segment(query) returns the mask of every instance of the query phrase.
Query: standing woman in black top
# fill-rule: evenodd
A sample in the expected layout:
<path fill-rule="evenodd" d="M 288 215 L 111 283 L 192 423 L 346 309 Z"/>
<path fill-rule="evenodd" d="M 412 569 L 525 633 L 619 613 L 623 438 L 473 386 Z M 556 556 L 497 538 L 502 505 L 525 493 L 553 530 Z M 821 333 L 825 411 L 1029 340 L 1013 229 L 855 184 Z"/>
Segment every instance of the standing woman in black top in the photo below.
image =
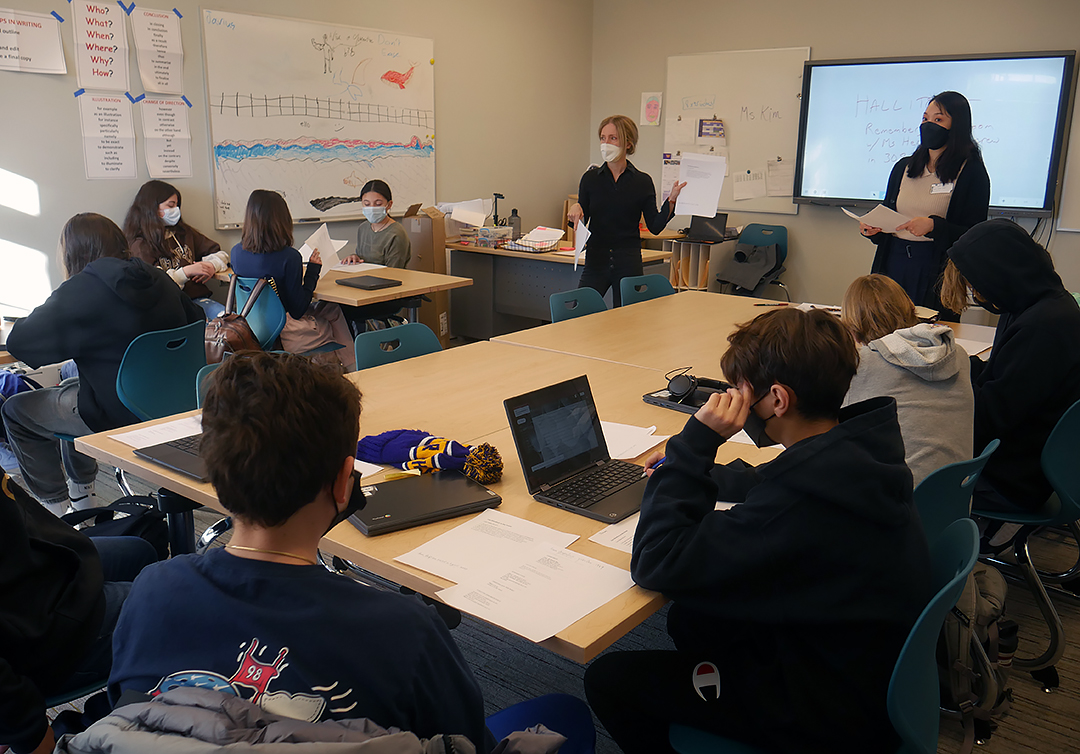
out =
<path fill-rule="evenodd" d="M 990 180 L 973 137 L 970 105 L 962 94 L 947 90 L 935 96 L 924 111 L 920 131 L 920 144 L 913 154 L 898 161 L 891 172 L 883 205 L 913 219 L 898 226 L 895 233 L 884 233 L 881 228 L 860 224 L 861 233 L 878 246 L 870 272 L 887 275 L 901 285 L 915 304 L 941 310 L 939 295 L 941 274 L 948 259 L 947 251 L 966 231 L 987 218 L 990 195 Z"/>
<path fill-rule="evenodd" d="M 677 197 L 686 183 L 675 183 L 667 200 L 658 212 L 656 205 L 656 194 L 652 178 L 627 160 L 627 156 L 633 154 L 638 140 L 638 130 L 632 119 L 622 115 L 614 115 L 603 119 L 598 130 L 601 154 L 605 164 L 589 168 L 581 178 L 577 202 L 569 210 L 568 219 L 572 227 L 581 219 L 589 224 L 591 235 L 586 247 L 586 261 L 578 287 L 591 287 L 603 295 L 612 287 L 614 306 L 621 306 L 620 280 L 625 277 L 637 276 L 643 274 L 639 221 L 643 214 L 648 229 L 655 234 L 660 233 L 673 216 Z"/>

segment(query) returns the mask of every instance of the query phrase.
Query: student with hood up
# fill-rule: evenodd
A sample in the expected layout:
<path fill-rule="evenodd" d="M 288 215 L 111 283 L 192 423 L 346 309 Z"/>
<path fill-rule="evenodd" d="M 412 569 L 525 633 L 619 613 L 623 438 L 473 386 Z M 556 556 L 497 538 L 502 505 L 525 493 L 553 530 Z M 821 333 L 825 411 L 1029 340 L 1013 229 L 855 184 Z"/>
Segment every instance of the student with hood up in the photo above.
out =
<path fill-rule="evenodd" d="M 976 304 L 1000 315 L 990 356 L 985 363 L 976 357 L 971 357 L 971 375 L 974 394 L 974 448 L 981 448 L 996 437 L 1002 442 L 981 474 L 974 498 L 973 508 L 1020 511 L 1038 509 L 1053 492 L 1041 469 L 1040 456 L 1048 436 L 1066 410 L 1080 398 L 1080 308 L 1055 271 L 1050 254 L 1015 223 L 999 218 L 975 225 L 951 247 L 942 290 L 942 302 L 953 311 L 962 312 L 969 306 L 969 290 Z M 1006 545 L 1005 528 L 990 544 Z"/>

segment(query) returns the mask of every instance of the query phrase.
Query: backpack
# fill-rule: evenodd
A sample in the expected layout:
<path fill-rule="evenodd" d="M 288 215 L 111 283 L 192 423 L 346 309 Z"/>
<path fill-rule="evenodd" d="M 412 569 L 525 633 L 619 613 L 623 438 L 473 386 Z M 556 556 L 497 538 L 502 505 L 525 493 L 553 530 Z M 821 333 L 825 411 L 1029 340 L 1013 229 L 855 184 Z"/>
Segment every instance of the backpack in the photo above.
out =
<path fill-rule="evenodd" d="M 942 691 L 942 711 L 947 717 L 962 720 L 965 736 L 960 754 L 970 754 L 975 741 L 983 742 L 991 736 L 994 725 L 990 720 L 1008 713 L 1012 695 L 1007 685 L 1013 655 L 1016 651 L 1018 624 L 1003 617 L 1007 587 L 1004 579 L 996 569 L 978 562 L 968 578 L 960 598 L 945 619 L 938 651 L 938 660 Z"/>
<path fill-rule="evenodd" d="M 160 561 L 169 558 L 168 531 L 165 514 L 159 510 L 153 497 L 145 496 L 124 496 L 107 506 L 72 512 L 61 517 L 63 521 L 73 526 L 94 519 L 92 525 L 85 527 L 80 531 L 88 537 L 111 536 L 137 536 L 146 540 L 156 548 Z"/>
<path fill-rule="evenodd" d="M 225 311 L 222 315 L 207 321 L 205 333 L 206 360 L 208 364 L 220 363 L 226 354 L 247 350 L 262 350 L 260 343 L 246 319 L 266 284 L 266 279 L 259 279 L 240 314 L 235 312 L 237 276 L 234 274 L 231 279 Z"/>

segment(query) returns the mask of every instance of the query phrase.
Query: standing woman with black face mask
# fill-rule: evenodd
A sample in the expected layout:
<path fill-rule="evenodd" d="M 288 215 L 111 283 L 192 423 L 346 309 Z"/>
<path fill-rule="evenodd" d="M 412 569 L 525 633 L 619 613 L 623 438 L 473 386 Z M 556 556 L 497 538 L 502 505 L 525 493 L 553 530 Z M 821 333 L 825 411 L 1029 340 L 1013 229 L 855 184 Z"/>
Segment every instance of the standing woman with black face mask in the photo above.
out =
<path fill-rule="evenodd" d="M 945 91 L 935 96 L 924 111 L 920 131 L 920 144 L 913 154 L 898 161 L 892 170 L 883 205 L 913 219 L 898 226 L 895 233 L 884 233 L 881 228 L 860 224 L 861 233 L 878 246 L 871 272 L 886 275 L 901 285 L 916 305 L 942 310 L 939 295 L 941 274 L 947 260 L 948 249 L 968 229 L 987 218 L 990 198 L 990 180 L 973 137 L 970 105 L 964 96 L 955 91 Z"/>

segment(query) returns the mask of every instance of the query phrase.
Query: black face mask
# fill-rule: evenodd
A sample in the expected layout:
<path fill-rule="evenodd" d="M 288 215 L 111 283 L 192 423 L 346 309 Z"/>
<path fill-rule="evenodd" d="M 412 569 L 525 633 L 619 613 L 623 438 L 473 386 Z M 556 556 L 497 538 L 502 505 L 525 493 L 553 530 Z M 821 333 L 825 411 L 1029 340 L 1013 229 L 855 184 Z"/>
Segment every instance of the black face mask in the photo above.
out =
<path fill-rule="evenodd" d="M 338 524 L 345 520 L 358 511 L 362 510 L 366 504 L 366 499 L 363 492 L 359 474 L 353 471 L 352 478 L 352 488 L 348 503 L 345 508 L 337 513 L 327 529 L 327 533 Z"/>
<path fill-rule="evenodd" d="M 938 124 L 927 121 L 921 124 L 920 129 L 921 146 L 931 149 L 938 149 L 944 147 L 948 140 L 950 131 Z"/>
<path fill-rule="evenodd" d="M 993 314 L 998 315 L 1004 314 L 1005 312 L 989 301 L 981 301 L 973 297 L 974 304 L 979 307 L 980 307 Z"/>
<path fill-rule="evenodd" d="M 766 428 L 766 424 L 768 420 L 775 417 L 775 413 L 770 417 L 763 419 L 754 412 L 753 408 L 765 398 L 769 395 L 767 394 L 752 404 L 743 428 L 748 436 L 758 448 L 763 448 L 779 444 L 767 434 Z"/>

